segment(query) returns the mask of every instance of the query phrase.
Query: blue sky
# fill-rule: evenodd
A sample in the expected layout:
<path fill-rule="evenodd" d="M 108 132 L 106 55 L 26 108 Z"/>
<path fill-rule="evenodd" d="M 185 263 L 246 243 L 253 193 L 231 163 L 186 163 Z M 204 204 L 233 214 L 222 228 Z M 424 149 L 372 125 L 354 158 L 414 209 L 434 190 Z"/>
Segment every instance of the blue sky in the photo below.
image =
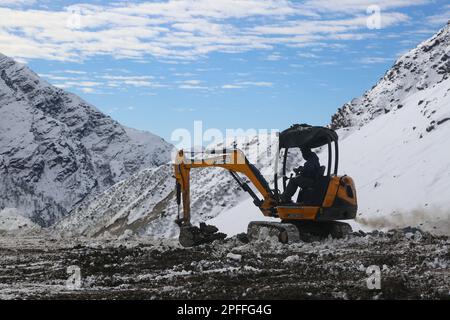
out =
<path fill-rule="evenodd" d="M 360 95 L 377 81 L 399 56 L 432 35 L 450 19 L 450 7 L 446 1 L 415 0 L 345 0 L 341 1 L 321 0 L 294 1 L 280 0 L 181 0 L 159 1 L 62 1 L 0 0 L 0 52 L 26 63 L 50 83 L 77 94 L 123 124 L 155 133 L 170 141 L 171 132 L 178 128 L 192 129 L 194 120 L 203 120 L 205 128 L 252 128 L 283 129 L 294 123 L 328 124 L 332 114 L 346 102 Z"/>

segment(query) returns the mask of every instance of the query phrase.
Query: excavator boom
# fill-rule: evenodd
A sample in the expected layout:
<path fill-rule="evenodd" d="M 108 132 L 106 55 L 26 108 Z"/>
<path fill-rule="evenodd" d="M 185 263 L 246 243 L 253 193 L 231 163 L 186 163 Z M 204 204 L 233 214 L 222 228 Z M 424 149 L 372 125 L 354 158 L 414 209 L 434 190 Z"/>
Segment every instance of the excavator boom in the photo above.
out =
<path fill-rule="evenodd" d="M 190 169 L 216 167 L 228 170 L 232 176 L 244 191 L 248 192 L 253 199 L 256 206 L 258 206 L 264 215 L 269 216 L 274 214 L 272 209 L 276 202 L 275 196 L 265 179 L 257 168 L 249 162 L 244 153 L 238 149 L 226 149 L 219 153 L 214 151 L 201 154 L 207 157 L 195 158 L 187 158 L 184 151 L 180 150 L 177 155 L 174 166 L 177 189 L 177 201 L 179 205 L 182 200 L 183 208 L 183 215 L 178 221 L 183 225 L 190 225 Z M 245 175 L 250 181 L 262 196 L 261 200 L 250 186 L 239 175 L 239 173 Z"/>

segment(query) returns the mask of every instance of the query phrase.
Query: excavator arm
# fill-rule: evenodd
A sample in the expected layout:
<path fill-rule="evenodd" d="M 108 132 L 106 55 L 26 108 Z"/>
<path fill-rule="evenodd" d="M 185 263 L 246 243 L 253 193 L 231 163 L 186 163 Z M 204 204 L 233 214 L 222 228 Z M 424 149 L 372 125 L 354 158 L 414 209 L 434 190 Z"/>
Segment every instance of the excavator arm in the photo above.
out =
<path fill-rule="evenodd" d="M 272 216 L 275 214 L 273 210 L 276 201 L 276 197 L 265 179 L 254 165 L 250 163 L 242 151 L 238 149 L 226 149 L 218 153 L 215 151 L 203 153 L 201 158 L 187 158 L 184 151 L 180 150 L 177 154 L 174 165 L 174 169 L 176 181 L 176 186 L 177 202 L 179 206 L 182 204 L 182 218 L 179 213 L 177 222 L 180 227 L 185 226 L 190 226 L 190 219 L 191 215 L 190 208 L 190 173 L 191 169 L 197 168 L 216 167 L 228 170 L 243 190 L 249 193 L 253 199 L 256 206 L 258 206 L 265 216 Z M 245 175 L 264 198 L 262 200 L 253 190 L 238 174 Z"/>

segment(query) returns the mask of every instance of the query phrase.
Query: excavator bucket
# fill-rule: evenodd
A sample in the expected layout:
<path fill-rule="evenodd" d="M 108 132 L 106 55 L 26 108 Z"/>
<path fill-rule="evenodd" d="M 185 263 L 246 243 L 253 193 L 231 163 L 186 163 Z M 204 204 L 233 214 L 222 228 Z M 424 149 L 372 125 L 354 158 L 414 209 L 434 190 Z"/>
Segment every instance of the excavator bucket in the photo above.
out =
<path fill-rule="evenodd" d="M 227 235 L 218 231 L 216 227 L 211 225 L 207 225 L 201 222 L 199 227 L 191 226 L 189 225 L 180 227 L 179 242 L 184 247 L 191 247 L 200 245 L 208 243 L 211 243 L 216 240 L 221 240 L 226 239 Z"/>

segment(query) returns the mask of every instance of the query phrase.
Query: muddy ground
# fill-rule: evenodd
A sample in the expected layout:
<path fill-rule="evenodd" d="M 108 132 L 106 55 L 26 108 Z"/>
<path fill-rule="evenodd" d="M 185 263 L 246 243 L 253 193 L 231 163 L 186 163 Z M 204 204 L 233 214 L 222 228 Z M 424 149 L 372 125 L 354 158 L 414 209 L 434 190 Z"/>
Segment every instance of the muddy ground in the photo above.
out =
<path fill-rule="evenodd" d="M 271 239 L 248 244 L 234 238 L 190 249 L 181 248 L 176 241 L 158 241 L 139 239 L 118 240 L 66 239 L 28 235 L 0 235 L 0 298 L 5 299 L 417 299 L 450 299 L 450 240 L 445 237 L 436 237 L 414 230 L 366 234 L 356 233 L 342 240 L 329 239 L 321 242 L 281 245 Z M 381 273 L 381 289 L 367 289 L 367 266 L 379 266 Z M 81 274 L 81 288 L 77 287 L 76 277 L 68 283 L 68 266 L 78 266 Z"/>

